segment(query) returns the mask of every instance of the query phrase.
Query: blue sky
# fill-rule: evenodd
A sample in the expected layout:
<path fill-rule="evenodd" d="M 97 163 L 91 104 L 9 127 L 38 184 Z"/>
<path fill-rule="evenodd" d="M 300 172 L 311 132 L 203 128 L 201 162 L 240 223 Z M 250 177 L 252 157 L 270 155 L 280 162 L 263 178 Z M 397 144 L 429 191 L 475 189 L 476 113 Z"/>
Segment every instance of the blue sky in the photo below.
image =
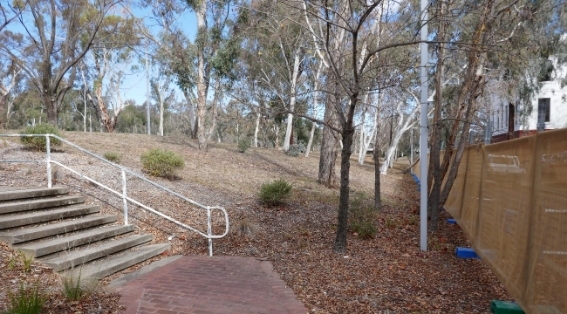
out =
<path fill-rule="evenodd" d="M 146 72 L 142 69 L 140 73 L 132 75 L 124 84 L 125 89 L 123 92 L 123 100 L 134 99 L 137 105 L 142 105 L 146 100 Z M 193 41 L 196 35 L 197 29 L 197 24 L 195 14 L 192 10 L 187 9 L 180 17 L 178 21 L 188 38 L 189 38 Z M 138 9 L 133 11 L 137 17 L 141 17 L 144 19 L 144 23 L 149 27 L 151 22 L 150 18 L 151 12 L 150 10 L 144 10 Z M 151 28 L 153 33 L 156 34 L 161 30 L 155 26 Z M 178 91 L 177 96 L 179 100 L 183 100 L 183 96 L 179 90 Z"/>

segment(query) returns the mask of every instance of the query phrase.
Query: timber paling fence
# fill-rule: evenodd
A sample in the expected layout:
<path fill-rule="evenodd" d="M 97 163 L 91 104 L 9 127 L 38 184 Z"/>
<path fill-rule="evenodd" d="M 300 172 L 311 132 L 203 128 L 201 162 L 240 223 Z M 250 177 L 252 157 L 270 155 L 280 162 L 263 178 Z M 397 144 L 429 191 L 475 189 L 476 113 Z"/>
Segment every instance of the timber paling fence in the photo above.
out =
<path fill-rule="evenodd" d="M 455 218 L 473 246 L 474 250 L 488 266 L 494 271 L 509 293 L 527 313 L 567 313 L 567 128 L 540 133 L 536 135 L 485 146 L 469 146 L 465 150 L 456 179 L 444 208 Z M 412 168 L 418 171 L 419 163 Z"/>

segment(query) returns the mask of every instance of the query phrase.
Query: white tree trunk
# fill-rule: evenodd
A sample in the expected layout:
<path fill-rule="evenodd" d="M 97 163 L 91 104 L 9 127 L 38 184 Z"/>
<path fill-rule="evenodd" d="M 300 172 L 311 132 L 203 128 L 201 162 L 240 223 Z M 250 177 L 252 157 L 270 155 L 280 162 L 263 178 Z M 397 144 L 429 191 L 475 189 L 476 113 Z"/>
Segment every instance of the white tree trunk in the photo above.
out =
<path fill-rule="evenodd" d="M 258 107 L 255 108 L 256 112 L 256 115 L 255 128 L 253 142 L 253 147 L 257 148 L 258 146 L 258 135 L 260 122 L 261 114 L 261 109 Z"/>
<path fill-rule="evenodd" d="M 287 125 L 285 137 L 283 146 L 283 150 L 286 151 L 289 149 L 290 142 L 293 125 L 293 115 L 292 113 L 294 110 L 296 99 L 296 93 L 297 77 L 299 72 L 300 56 L 301 51 L 299 46 L 294 53 L 294 64 L 290 79 L 291 79 L 290 90 L 291 96 L 289 106 L 290 113 L 288 113 Z"/>
<path fill-rule="evenodd" d="M 158 135 L 163 137 L 164 135 L 164 101 L 163 96 L 160 85 L 158 85 L 159 109 L 159 131 L 158 129 L 159 134 Z"/>
<path fill-rule="evenodd" d="M 414 102 L 417 104 L 408 117 L 404 117 L 402 108 L 403 100 L 397 104 L 398 122 L 394 130 L 394 134 L 391 145 L 387 149 L 384 162 L 380 169 L 380 174 L 386 174 L 389 166 L 390 166 L 391 160 L 394 155 L 398 145 L 404 133 L 410 129 L 418 122 L 414 119 L 416 115 L 420 110 L 419 101 Z M 410 92 L 410 95 L 416 100 L 418 99 L 414 94 Z"/>
<path fill-rule="evenodd" d="M 322 60 L 321 62 L 320 60 L 319 65 L 316 74 L 314 84 L 313 110 L 313 117 L 316 118 L 317 116 L 317 105 L 319 93 L 318 89 L 319 87 L 319 82 L 323 64 Z M 314 133 L 315 131 L 316 125 L 313 121 L 308 142 L 305 153 L 305 157 L 308 158 L 310 153 L 313 142 Z"/>
<path fill-rule="evenodd" d="M 205 76 L 205 47 L 200 47 L 203 43 L 196 45 L 198 46 L 197 53 L 197 107 L 197 135 L 199 147 L 200 150 L 207 150 L 207 137 L 205 128 L 206 106 L 208 87 L 207 79 Z M 206 9 L 208 0 L 201 0 L 195 11 L 197 19 L 197 25 L 199 30 L 205 31 L 207 30 Z"/>

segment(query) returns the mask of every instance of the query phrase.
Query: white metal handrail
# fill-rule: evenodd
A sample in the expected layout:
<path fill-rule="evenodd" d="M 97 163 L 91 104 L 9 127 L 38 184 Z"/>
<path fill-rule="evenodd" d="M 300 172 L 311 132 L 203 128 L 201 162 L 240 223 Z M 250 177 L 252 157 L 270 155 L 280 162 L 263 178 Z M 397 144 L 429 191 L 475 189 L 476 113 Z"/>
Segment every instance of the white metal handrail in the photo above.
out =
<path fill-rule="evenodd" d="M 112 162 L 54 134 L 0 134 L 0 137 L 46 137 L 46 160 L 42 161 L 46 163 L 47 171 L 48 187 L 52 188 L 51 164 L 55 164 L 85 179 L 110 192 L 122 198 L 124 211 L 124 223 L 128 226 L 128 202 L 141 207 L 159 216 L 184 228 L 194 232 L 208 239 L 209 252 L 209 256 L 212 256 L 212 239 L 216 239 L 221 238 L 227 235 L 229 230 L 229 220 L 227 211 L 223 207 L 217 206 L 206 206 L 188 198 L 168 188 L 146 178 L 126 168 Z M 132 198 L 127 195 L 127 185 L 126 174 L 133 176 L 162 190 L 207 211 L 207 233 L 202 232 L 160 212 Z M 50 148 L 50 136 L 89 155 L 120 170 L 122 177 L 122 192 L 119 192 L 71 168 L 51 159 Z M 225 222 L 225 230 L 222 235 L 212 235 L 212 222 L 211 215 L 214 210 L 219 210 L 224 214 Z M 27 160 L 0 160 L 0 162 L 38 162 Z"/>

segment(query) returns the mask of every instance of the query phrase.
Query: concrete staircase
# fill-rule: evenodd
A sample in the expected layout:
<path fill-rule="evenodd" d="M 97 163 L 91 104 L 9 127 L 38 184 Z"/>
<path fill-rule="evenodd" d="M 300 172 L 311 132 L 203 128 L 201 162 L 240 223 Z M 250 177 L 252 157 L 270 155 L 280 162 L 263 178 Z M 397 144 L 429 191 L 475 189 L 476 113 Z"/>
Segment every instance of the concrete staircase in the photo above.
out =
<path fill-rule="evenodd" d="M 170 248 L 170 243 L 145 245 L 152 240 L 152 235 L 134 234 L 134 225 L 116 225 L 117 216 L 100 214 L 100 207 L 83 204 L 85 200 L 82 196 L 70 196 L 66 188 L 18 188 L 0 187 L 0 241 L 7 243 L 14 249 L 18 250 L 50 267 L 63 275 L 77 276 L 79 271 L 81 279 L 100 279 L 160 254 Z"/>

